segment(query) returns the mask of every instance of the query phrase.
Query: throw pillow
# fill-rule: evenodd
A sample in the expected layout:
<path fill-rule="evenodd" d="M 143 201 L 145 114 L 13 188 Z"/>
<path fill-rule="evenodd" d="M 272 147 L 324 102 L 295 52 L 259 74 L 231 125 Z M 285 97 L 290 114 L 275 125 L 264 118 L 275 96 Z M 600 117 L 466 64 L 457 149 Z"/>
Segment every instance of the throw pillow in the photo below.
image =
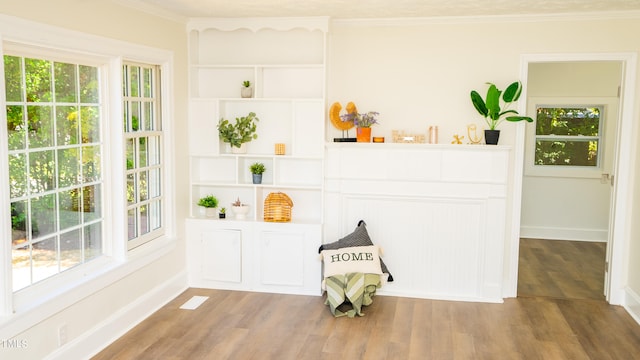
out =
<path fill-rule="evenodd" d="M 382 270 L 380 264 L 378 247 L 374 245 L 370 246 L 362 246 L 348 247 L 332 250 L 323 250 L 321 253 L 323 258 L 324 268 L 324 277 L 326 278 L 335 275 L 344 275 L 350 273 L 377 274 L 382 274 Z"/>
<path fill-rule="evenodd" d="M 335 242 L 321 245 L 319 249 L 319 252 L 330 249 L 338 249 L 346 247 L 361 246 L 369 246 L 373 245 L 373 244 L 366 229 L 366 223 L 362 220 L 360 220 L 355 230 L 350 234 Z M 386 280 L 393 283 L 393 277 L 383 260 L 380 257 L 380 265 L 383 273 L 388 274 L 388 279 Z"/>

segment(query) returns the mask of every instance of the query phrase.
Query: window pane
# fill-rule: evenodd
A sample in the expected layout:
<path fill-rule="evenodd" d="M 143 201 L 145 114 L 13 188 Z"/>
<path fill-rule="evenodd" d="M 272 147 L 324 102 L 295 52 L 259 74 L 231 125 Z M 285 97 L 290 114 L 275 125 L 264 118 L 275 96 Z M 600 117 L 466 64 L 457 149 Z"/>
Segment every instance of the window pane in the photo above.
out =
<path fill-rule="evenodd" d="M 78 226 L 81 222 L 80 210 L 81 202 L 81 198 L 80 189 L 77 188 L 65 191 L 59 193 L 60 223 L 60 230 L 63 230 L 72 227 Z"/>
<path fill-rule="evenodd" d="M 25 72 L 26 82 L 27 102 L 52 102 L 51 89 L 51 62 L 46 60 L 30 59 L 26 58 L 25 61 Z"/>
<path fill-rule="evenodd" d="M 82 171 L 82 182 L 84 183 L 100 181 L 101 179 L 101 146 L 82 146 L 82 159 L 81 163 Z"/>
<path fill-rule="evenodd" d="M 135 174 L 128 174 L 127 177 L 127 204 L 130 205 L 136 203 L 136 196 L 135 196 L 138 190 L 137 189 L 135 179 Z"/>
<path fill-rule="evenodd" d="M 536 130 L 536 135 L 550 135 L 591 136 L 598 136 L 600 120 L 600 108 L 578 108 L 574 107 L 570 108 L 554 107 L 541 107 L 537 109 Z"/>
<path fill-rule="evenodd" d="M 34 283 L 47 278 L 59 272 L 58 263 L 58 248 L 56 240 L 56 237 L 50 237 L 45 239 L 40 240 L 32 245 L 32 280 Z"/>
<path fill-rule="evenodd" d="M 149 136 L 148 139 L 147 149 L 148 157 L 147 155 L 148 161 L 150 166 L 159 165 L 160 163 L 160 136 Z"/>
<path fill-rule="evenodd" d="M 34 152 L 29 154 L 29 189 L 32 194 L 39 193 L 54 189 L 55 170 L 54 163 L 54 151 L 42 151 L 40 152 Z"/>
<path fill-rule="evenodd" d="M 137 227 L 137 212 L 135 208 L 133 209 L 128 210 L 127 214 L 128 222 L 128 240 L 134 239 L 138 236 Z"/>
<path fill-rule="evenodd" d="M 28 106 L 27 111 L 29 131 L 29 148 L 46 147 L 50 147 L 54 145 L 54 137 L 53 128 L 54 130 L 52 115 L 52 106 Z"/>
<path fill-rule="evenodd" d="M 12 233 L 12 243 L 14 246 L 23 244 L 28 241 L 27 233 L 28 229 L 27 224 L 29 216 L 27 210 L 27 201 L 19 201 L 11 203 L 11 207 L 10 209 L 11 213 Z"/>
<path fill-rule="evenodd" d="M 130 170 L 135 168 L 135 156 L 134 143 L 134 139 L 130 138 L 126 140 L 126 170 Z"/>
<path fill-rule="evenodd" d="M 31 247 L 29 243 L 24 244 L 13 248 L 12 255 L 12 262 L 13 266 L 12 270 L 13 284 L 13 291 L 19 290 L 31 285 L 32 280 L 31 277 Z"/>
<path fill-rule="evenodd" d="M 24 107 L 20 105 L 16 106 L 9 105 L 6 110 L 7 116 L 8 144 L 9 150 L 16 150 L 25 149 L 26 145 L 26 125 L 23 111 Z"/>
<path fill-rule="evenodd" d="M 80 101 L 83 103 L 99 103 L 99 85 L 98 68 L 94 67 L 79 65 L 80 87 Z"/>
<path fill-rule="evenodd" d="M 155 230 L 160 228 L 162 224 L 161 223 L 161 201 L 154 201 L 150 203 L 149 204 L 149 211 L 148 215 L 150 220 L 150 225 L 152 230 Z"/>
<path fill-rule="evenodd" d="M 144 201 L 148 200 L 148 190 L 147 183 L 148 185 L 147 176 L 148 172 L 147 171 L 143 171 L 139 173 L 140 178 L 138 190 L 139 194 L 139 201 Z"/>
<path fill-rule="evenodd" d="M 153 82 L 152 71 L 150 68 L 145 68 L 143 71 L 143 89 L 144 91 L 142 96 L 148 98 L 152 97 L 153 93 L 152 80 Z"/>
<path fill-rule="evenodd" d="M 40 238 L 55 233 L 57 229 L 56 199 L 54 194 L 51 194 L 36 198 L 31 199 L 32 228 L 31 232 L 34 238 Z"/>
<path fill-rule="evenodd" d="M 78 144 L 78 116 L 77 107 L 73 106 L 58 106 L 56 109 L 56 137 L 58 146 L 67 145 Z"/>
<path fill-rule="evenodd" d="M 89 222 L 95 220 L 100 219 L 102 215 L 102 196 L 101 185 L 90 185 L 82 188 L 82 209 L 84 216 L 84 221 Z"/>
<path fill-rule="evenodd" d="M 19 154 L 9 155 L 9 174 L 10 196 L 12 198 L 17 198 L 22 197 L 27 195 L 27 172 L 26 153 Z"/>
<path fill-rule="evenodd" d="M 149 171 L 149 175 L 147 180 L 148 184 L 149 198 L 155 198 L 161 195 L 161 187 L 160 178 L 161 180 L 160 173 L 160 169 L 152 169 Z"/>
<path fill-rule="evenodd" d="M 129 67 L 130 87 L 130 92 L 129 96 L 134 97 L 139 97 L 140 95 L 139 87 L 140 81 L 140 67 L 131 66 Z"/>
<path fill-rule="evenodd" d="M 58 150 L 58 186 L 62 188 L 73 186 L 78 184 L 79 172 L 79 148 L 69 148 L 67 149 Z"/>
<path fill-rule="evenodd" d="M 62 63 L 54 63 L 55 89 L 56 102 L 68 103 L 77 101 L 77 89 L 76 66 L 72 64 Z"/>
<path fill-rule="evenodd" d="M 130 102 L 130 109 L 129 109 L 131 117 L 131 129 L 132 131 L 136 131 L 140 130 L 140 117 L 141 119 L 140 110 L 140 102 L 138 101 L 134 101 Z"/>
<path fill-rule="evenodd" d="M 139 158 L 138 167 L 140 168 L 148 166 L 147 153 L 148 155 L 147 148 L 147 142 L 145 137 L 140 137 L 139 140 L 138 153 L 139 151 Z"/>
<path fill-rule="evenodd" d="M 598 141 L 567 141 L 545 140 L 538 140 L 536 143 L 536 152 L 535 165 L 556 165 L 579 166 L 597 166 L 597 155 Z"/>
<path fill-rule="evenodd" d="M 6 102 L 23 102 L 22 71 L 22 59 L 14 56 L 4 56 L 5 85 L 6 95 Z"/>
<path fill-rule="evenodd" d="M 148 208 L 147 205 L 143 205 L 141 206 L 140 207 L 140 234 L 143 235 L 149 232 L 150 231 L 149 220 Z"/>
<path fill-rule="evenodd" d="M 83 106 L 80 113 L 81 115 L 81 121 L 82 143 L 96 143 L 100 141 L 100 129 L 99 124 L 100 114 L 98 106 Z"/>
<path fill-rule="evenodd" d="M 101 255 L 102 251 L 102 230 L 101 223 L 97 223 L 86 226 L 84 229 L 84 239 L 85 261 L 87 261 L 97 257 Z"/>
<path fill-rule="evenodd" d="M 82 239 L 80 230 L 76 229 L 66 233 L 62 233 L 60 236 L 60 271 L 66 270 L 79 264 L 82 262 Z"/>

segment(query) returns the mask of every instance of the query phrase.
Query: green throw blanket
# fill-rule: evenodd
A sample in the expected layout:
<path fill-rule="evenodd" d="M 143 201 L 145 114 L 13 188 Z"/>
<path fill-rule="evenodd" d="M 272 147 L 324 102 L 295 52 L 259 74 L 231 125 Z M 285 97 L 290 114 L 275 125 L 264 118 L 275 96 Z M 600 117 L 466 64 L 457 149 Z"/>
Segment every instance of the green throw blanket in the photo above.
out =
<path fill-rule="evenodd" d="M 332 313 L 335 317 L 346 316 L 350 317 L 359 316 L 363 316 L 362 307 L 370 305 L 373 301 L 372 299 L 375 294 L 377 288 L 381 287 L 380 274 L 350 273 L 343 275 L 336 275 L 325 278 L 325 283 L 327 294 L 327 298 L 325 304 L 329 306 Z M 352 307 L 345 311 L 344 307 Z"/>

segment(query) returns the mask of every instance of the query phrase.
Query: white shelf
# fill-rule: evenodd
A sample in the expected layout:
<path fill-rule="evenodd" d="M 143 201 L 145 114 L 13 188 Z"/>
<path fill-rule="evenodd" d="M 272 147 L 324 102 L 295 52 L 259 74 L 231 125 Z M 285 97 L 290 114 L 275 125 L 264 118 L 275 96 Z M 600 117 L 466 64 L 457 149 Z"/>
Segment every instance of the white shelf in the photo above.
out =
<path fill-rule="evenodd" d="M 200 210 L 196 203 L 201 196 L 212 194 L 219 199 L 220 205 L 230 209 L 230 204 L 238 198 L 253 207 L 246 222 L 259 222 L 263 217 L 263 201 L 270 192 L 285 192 L 293 200 L 292 223 L 323 224 L 324 137 L 326 104 L 325 95 L 325 47 L 328 18 L 315 18 L 281 21 L 263 19 L 259 21 L 208 19 L 198 19 L 189 23 L 190 101 L 189 129 L 191 217 L 200 218 Z M 259 119 L 257 126 L 258 138 L 247 144 L 248 154 L 231 154 L 229 145 L 218 139 L 217 123 L 222 118 L 234 121 L 236 117 L 245 116 L 253 111 Z M 262 184 L 253 184 L 249 166 L 255 162 L 263 162 L 267 169 L 263 176 Z M 254 94 L 252 98 L 241 98 L 240 93 L 241 84 L 247 80 L 251 82 Z M 275 155 L 275 144 L 285 144 L 285 155 Z M 228 210 L 227 218 L 234 215 Z M 276 225 L 286 227 L 287 223 Z"/>

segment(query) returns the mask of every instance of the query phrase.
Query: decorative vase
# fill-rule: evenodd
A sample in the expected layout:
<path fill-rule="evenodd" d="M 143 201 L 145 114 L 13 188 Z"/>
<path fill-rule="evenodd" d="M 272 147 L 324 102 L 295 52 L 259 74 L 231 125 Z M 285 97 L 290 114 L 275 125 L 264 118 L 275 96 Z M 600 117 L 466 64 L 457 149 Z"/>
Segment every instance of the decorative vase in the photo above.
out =
<path fill-rule="evenodd" d="M 497 145 L 499 140 L 500 130 L 484 130 L 485 138 L 485 143 L 488 145 Z"/>
<path fill-rule="evenodd" d="M 235 217 L 235 219 L 242 220 L 242 219 L 246 219 L 246 215 L 248 214 L 249 210 L 249 206 L 247 205 L 243 205 L 239 206 L 232 206 L 232 209 L 234 213 Z"/>
<path fill-rule="evenodd" d="M 357 142 L 371 142 L 371 128 L 369 127 L 365 128 L 359 127 L 357 129 Z"/>
<path fill-rule="evenodd" d="M 242 143 L 240 147 L 236 147 L 231 145 L 231 153 L 234 154 L 246 154 L 247 152 L 247 148 L 246 143 Z"/>
<path fill-rule="evenodd" d="M 253 91 L 252 87 L 241 87 L 241 97 L 244 98 L 251 98 L 253 95 Z"/>
<path fill-rule="evenodd" d="M 262 174 L 252 174 L 253 185 L 254 184 L 261 184 L 262 180 Z"/>
<path fill-rule="evenodd" d="M 205 216 L 208 217 L 215 217 L 216 213 L 216 208 L 205 208 Z"/>

